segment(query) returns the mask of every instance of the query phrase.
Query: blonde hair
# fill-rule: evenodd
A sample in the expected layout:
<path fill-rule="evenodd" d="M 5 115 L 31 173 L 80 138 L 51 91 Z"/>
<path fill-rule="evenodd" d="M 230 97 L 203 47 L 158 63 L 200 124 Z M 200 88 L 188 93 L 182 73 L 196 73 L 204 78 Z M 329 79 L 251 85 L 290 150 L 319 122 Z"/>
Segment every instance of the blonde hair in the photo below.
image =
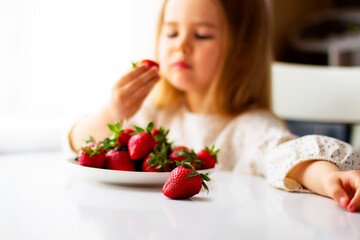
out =
<path fill-rule="evenodd" d="M 272 39 L 269 7 L 266 0 L 215 0 L 219 5 L 226 24 L 227 41 L 225 46 L 223 58 L 218 70 L 217 76 L 211 84 L 204 103 L 205 112 L 214 112 L 227 116 L 235 116 L 248 110 L 259 109 L 271 111 L 271 51 Z M 152 98 L 155 105 L 159 107 L 169 107 L 180 103 L 182 98 L 183 93 L 173 87 L 166 79 L 162 78 L 154 91 Z M 156 55 L 158 52 L 158 46 L 164 18 L 164 11 L 168 0 L 165 0 L 159 17 L 156 46 Z"/>

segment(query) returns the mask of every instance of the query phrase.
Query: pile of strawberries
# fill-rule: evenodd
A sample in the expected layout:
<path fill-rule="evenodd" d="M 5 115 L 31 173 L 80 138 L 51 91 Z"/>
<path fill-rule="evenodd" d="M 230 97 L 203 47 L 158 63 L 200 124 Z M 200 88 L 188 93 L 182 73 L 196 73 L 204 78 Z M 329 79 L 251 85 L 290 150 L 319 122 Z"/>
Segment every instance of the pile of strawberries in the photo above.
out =
<path fill-rule="evenodd" d="M 214 168 L 217 162 L 217 154 L 220 150 L 214 150 L 214 145 L 211 149 L 206 147 L 197 153 L 187 147 L 183 146 L 172 147 L 172 143 L 168 141 L 167 136 L 170 131 L 163 128 L 154 128 L 153 123 L 149 123 L 146 129 L 136 126 L 133 129 L 122 126 L 116 121 L 114 125 L 110 124 L 106 125 L 114 135 L 99 142 L 97 142 L 92 138 L 86 141 L 86 145 L 82 147 L 76 159 L 80 165 L 89 167 L 102 168 L 114 170 L 129 171 L 158 172 L 171 172 L 168 179 L 163 187 L 163 192 L 167 197 L 174 198 L 188 198 L 200 192 L 202 185 L 208 190 L 204 181 L 209 181 L 210 179 L 207 174 L 198 173 L 197 170 Z"/>

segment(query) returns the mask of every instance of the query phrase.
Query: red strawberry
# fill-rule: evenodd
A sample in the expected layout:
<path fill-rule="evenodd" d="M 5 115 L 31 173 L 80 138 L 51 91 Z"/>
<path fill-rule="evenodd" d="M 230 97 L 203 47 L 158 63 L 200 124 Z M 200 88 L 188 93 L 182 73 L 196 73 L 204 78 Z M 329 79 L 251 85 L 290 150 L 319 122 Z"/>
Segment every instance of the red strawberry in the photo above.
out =
<path fill-rule="evenodd" d="M 159 129 L 158 128 L 154 128 L 151 132 L 152 136 L 156 136 L 155 135 L 161 136 L 161 133 Z"/>
<path fill-rule="evenodd" d="M 185 146 L 179 146 L 175 147 L 169 157 L 170 159 L 170 161 L 174 162 L 174 165 L 176 161 L 182 162 L 181 161 L 187 158 L 185 157 L 187 156 L 182 156 L 178 155 L 179 152 L 183 150 L 190 151 L 190 149 Z"/>
<path fill-rule="evenodd" d="M 191 150 L 186 147 L 182 146 L 178 146 L 180 147 L 175 148 L 173 152 L 170 155 L 170 161 L 174 162 L 178 161 L 179 162 L 185 162 L 192 163 L 198 171 L 201 167 L 202 162 L 200 161 L 199 160 L 197 154 L 191 148 Z"/>
<path fill-rule="evenodd" d="M 143 129 L 139 127 L 135 126 L 136 132 L 137 130 L 138 134 L 131 136 L 128 143 L 128 148 L 130 155 L 131 159 L 135 160 L 139 159 L 143 159 L 147 157 L 150 153 L 154 151 L 154 148 L 156 143 L 154 138 L 151 134 L 151 130 L 153 129 L 153 124 L 154 123 L 150 122 L 147 127 L 147 132 Z"/>
<path fill-rule="evenodd" d="M 166 130 L 162 127 L 158 128 L 154 128 L 151 132 L 151 133 L 154 138 L 156 142 L 156 148 L 157 146 L 160 150 L 162 148 L 162 144 L 163 146 L 164 144 L 167 149 L 167 154 L 170 154 L 172 150 L 172 143 L 168 141 L 167 136 L 169 132 L 169 130 Z"/>
<path fill-rule="evenodd" d="M 122 146 L 126 148 L 128 146 L 128 142 L 132 134 L 136 132 L 132 129 L 125 129 L 125 121 L 123 122 L 123 126 L 120 126 L 120 122 L 116 121 L 114 125 L 110 124 L 107 124 L 108 127 L 113 134 L 112 136 L 102 141 L 102 143 L 105 147 L 106 151 L 114 148 L 118 146 Z"/>
<path fill-rule="evenodd" d="M 131 135 L 135 133 L 135 130 L 131 129 L 125 129 L 121 132 L 120 133 L 118 137 L 117 144 L 116 142 L 115 146 L 121 145 L 124 146 L 128 146 L 128 142 L 131 136 Z"/>
<path fill-rule="evenodd" d="M 131 171 L 135 171 L 135 167 L 134 163 L 131 159 L 128 152 L 123 150 L 118 151 L 113 149 L 111 149 L 106 155 L 106 163 L 105 168 L 114 170 Z"/>
<path fill-rule="evenodd" d="M 206 147 L 197 153 L 199 160 L 203 162 L 201 168 L 201 169 L 205 169 L 214 168 L 217 162 L 217 152 L 218 154 L 219 150 L 214 150 L 214 146 L 215 148 L 214 144 L 210 150 L 208 147 Z"/>
<path fill-rule="evenodd" d="M 106 160 L 105 154 L 103 149 L 97 146 L 93 147 L 83 147 L 80 151 L 78 155 L 77 159 L 80 165 L 90 167 L 98 168 L 102 168 L 103 167 Z"/>
<path fill-rule="evenodd" d="M 96 140 L 91 136 L 90 135 L 89 139 L 85 140 L 86 143 L 84 147 L 96 148 L 94 147 L 98 146 L 100 146 L 98 147 L 102 146 L 102 143 L 100 142 L 96 142 Z"/>
<path fill-rule="evenodd" d="M 156 146 L 154 150 L 156 152 L 154 153 L 150 153 L 148 157 L 144 160 L 142 168 L 144 172 L 165 172 L 163 171 L 170 172 L 172 169 L 172 163 L 168 160 L 167 153 L 167 148 L 165 144 L 163 144 L 160 150 Z"/>
<path fill-rule="evenodd" d="M 170 198 L 176 199 L 180 199 L 189 198 L 199 193 L 203 185 L 206 190 L 209 190 L 204 181 L 210 181 L 210 178 L 205 174 L 200 174 L 192 167 L 186 163 L 179 163 L 179 166 L 172 170 L 166 182 L 163 187 L 162 191 L 164 195 Z"/>
<path fill-rule="evenodd" d="M 158 63 L 151 60 L 145 59 L 143 60 L 142 60 L 138 63 L 139 64 L 133 63 L 133 67 L 137 67 L 139 65 L 145 65 L 149 68 L 154 67 L 152 66 L 156 66 L 159 70 L 159 65 Z"/>

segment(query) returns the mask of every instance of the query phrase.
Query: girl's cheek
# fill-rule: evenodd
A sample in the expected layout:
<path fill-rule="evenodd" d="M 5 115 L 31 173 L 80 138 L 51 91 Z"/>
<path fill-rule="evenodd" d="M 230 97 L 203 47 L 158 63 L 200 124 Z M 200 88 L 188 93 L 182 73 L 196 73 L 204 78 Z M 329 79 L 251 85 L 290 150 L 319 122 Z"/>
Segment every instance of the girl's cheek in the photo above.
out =
<path fill-rule="evenodd" d="M 159 61 L 161 68 L 161 69 L 164 74 L 166 70 L 167 70 L 169 58 L 170 51 L 169 49 L 169 45 L 167 41 L 162 39 L 160 39 L 159 44 L 158 51 Z"/>

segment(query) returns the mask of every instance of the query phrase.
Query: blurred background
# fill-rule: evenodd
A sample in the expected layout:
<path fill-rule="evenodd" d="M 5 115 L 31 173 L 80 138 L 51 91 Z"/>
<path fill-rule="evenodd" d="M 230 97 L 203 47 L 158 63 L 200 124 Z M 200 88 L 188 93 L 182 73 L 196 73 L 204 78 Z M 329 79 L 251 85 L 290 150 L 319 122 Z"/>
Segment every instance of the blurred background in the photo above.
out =
<path fill-rule="evenodd" d="M 69 0 L 57 1 L 35 0 L 0 0 L 0 154 L 25 151 L 61 149 L 61 136 L 65 136 L 68 127 L 78 118 L 101 107 L 108 99 L 112 85 L 131 66 L 131 62 L 146 58 L 153 58 L 156 23 L 162 0 L 138 0 L 128 1 L 106 0 Z M 349 141 L 351 136 L 351 124 L 358 121 L 360 114 L 355 119 L 351 116 L 343 121 L 337 118 L 335 125 L 328 125 L 327 120 L 335 120 L 312 105 L 318 116 L 314 117 L 315 122 L 310 121 L 312 116 L 306 116 L 303 123 L 294 121 L 303 118 L 297 113 L 306 113 L 310 106 L 300 101 L 291 101 L 299 91 L 299 87 L 294 87 L 294 83 L 287 85 L 289 79 L 298 82 L 303 80 L 301 73 L 306 73 L 303 77 L 316 75 L 320 80 L 330 82 L 329 77 L 337 76 L 332 87 L 338 90 L 338 79 L 348 75 L 348 89 L 344 89 L 339 96 L 347 95 L 352 96 L 357 94 L 346 94 L 349 89 L 354 89 L 355 81 L 360 80 L 360 68 L 356 67 L 360 62 L 360 37 L 359 0 L 270 0 L 275 24 L 274 47 L 275 58 L 274 73 L 276 98 L 274 100 L 276 113 L 287 119 L 293 130 L 301 135 L 309 133 L 330 134 L 335 131 L 334 136 Z M 350 99 L 345 104 L 354 103 L 354 99 Z M 308 85 L 303 84 L 304 89 L 309 89 Z M 313 98 L 320 98 L 317 92 Z M 290 64 L 303 64 L 298 67 Z"/>
<path fill-rule="evenodd" d="M 156 24 L 161 0 L 139 0 L 129 1 L 107 0 L 70 0 L 58 1 L 36 0 L 0 0 L 0 153 L 36 150 L 58 149 L 61 143 L 59 135 L 63 134 L 67 126 L 83 115 L 99 108 L 107 101 L 112 85 L 125 71 L 131 67 L 131 62 L 145 58 L 153 58 L 153 50 Z"/>

